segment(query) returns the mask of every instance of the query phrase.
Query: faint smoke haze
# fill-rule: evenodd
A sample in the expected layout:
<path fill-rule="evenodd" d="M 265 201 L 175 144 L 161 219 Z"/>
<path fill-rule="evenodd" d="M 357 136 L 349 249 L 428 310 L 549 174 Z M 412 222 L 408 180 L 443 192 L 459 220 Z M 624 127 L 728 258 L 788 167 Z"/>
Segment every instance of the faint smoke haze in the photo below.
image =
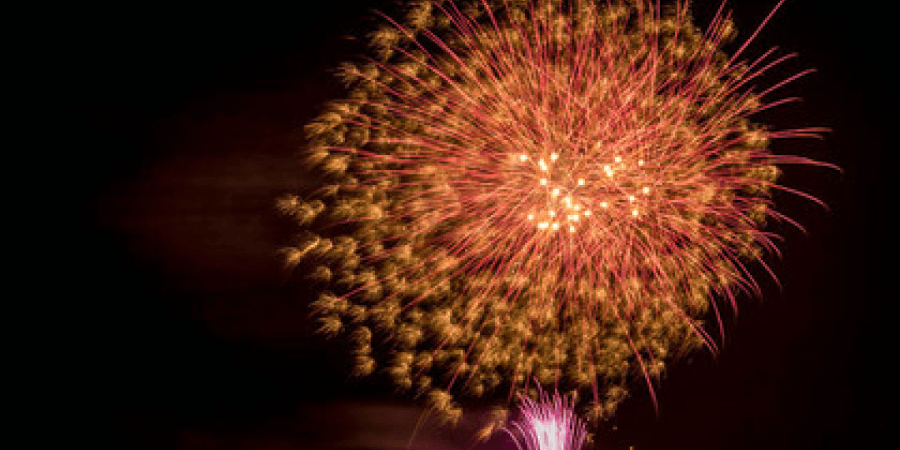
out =
<path fill-rule="evenodd" d="M 481 416 L 477 411 L 471 411 L 456 425 L 440 425 L 430 415 L 413 437 L 414 429 L 421 418 L 422 408 L 382 402 L 342 402 L 325 405 L 304 405 L 290 418 L 277 420 L 256 429 L 241 429 L 225 427 L 195 428 L 184 432 L 179 447 L 188 450 L 224 449 L 235 450 L 263 450 L 286 449 L 325 450 L 468 450 L 512 449 L 515 445 L 499 435 L 484 443 L 476 443 L 474 438 Z"/>

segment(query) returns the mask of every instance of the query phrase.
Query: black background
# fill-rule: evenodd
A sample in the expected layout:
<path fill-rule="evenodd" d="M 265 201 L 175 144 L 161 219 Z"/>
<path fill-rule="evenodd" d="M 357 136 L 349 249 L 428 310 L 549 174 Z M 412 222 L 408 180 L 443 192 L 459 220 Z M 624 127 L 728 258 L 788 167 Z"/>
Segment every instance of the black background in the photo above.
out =
<path fill-rule="evenodd" d="M 74 176 L 64 195 L 76 199 L 79 227 L 66 249 L 79 256 L 68 270 L 81 316 L 63 378 L 76 380 L 71 389 L 79 400 L 58 406 L 80 420 L 75 441 L 126 449 L 404 449 L 421 411 L 416 402 L 394 395 L 385 382 L 353 380 L 342 344 L 312 334 L 303 281 L 283 271 L 276 251 L 291 240 L 292 225 L 274 212 L 274 198 L 305 188 L 298 164 L 299 128 L 342 90 L 328 70 L 359 51 L 358 37 L 372 22 L 370 8 L 385 8 L 386 1 L 336 1 L 268 3 L 78 5 L 55 11 L 60 22 L 42 24 L 57 42 L 48 59 L 61 76 L 62 131 L 72 145 L 58 157 Z M 789 0 L 747 52 L 757 56 L 773 45 L 801 55 L 774 74 L 769 82 L 813 66 L 818 72 L 782 90 L 782 96 L 801 96 L 805 101 L 766 113 L 759 119 L 777 127 L 822 126 L 833 129 L 823 140 L 776 141 L 772 150 L 809 156 L 841 166 L 842 172 L 810 168 L 789 169 L 782 182 L 822 198 L 828 209 L 797 198 L 778 197 L 780 209 L 806 226 L 806 234 L 779 223 L 773 229 L 784 236 L 783 256 L 768 258 L 781 284 L 761 276 L 764 299 L 742 298 L 736 319 L 727 312 L 725 338 L 718 357 L 703 353 L 673 366 L 656 391 L 661 409 L 657 415 L 642 385 L 597 437 L 597 449 L 788 449 L 873 448 L 887 433 L 893 349 L 887 331 L 895 292 L 887 290 L 886 210 L 895 203 L 888 195 L 886 148 L 898 97 L 891 84 L 888 13 L 866 3 Z M 470 428 L 478 412 L 457 428 L 441 428 L 427 421 L 409 448 L 473 448 Z M 746 0 L 731 5 L 743 38 L 763 19 L 775 2 Z M 695 2 L 700 21 L 709 19 L 718 2 Z M 477 448 L 515 448 L 509 441 L 497 438 Z"/>

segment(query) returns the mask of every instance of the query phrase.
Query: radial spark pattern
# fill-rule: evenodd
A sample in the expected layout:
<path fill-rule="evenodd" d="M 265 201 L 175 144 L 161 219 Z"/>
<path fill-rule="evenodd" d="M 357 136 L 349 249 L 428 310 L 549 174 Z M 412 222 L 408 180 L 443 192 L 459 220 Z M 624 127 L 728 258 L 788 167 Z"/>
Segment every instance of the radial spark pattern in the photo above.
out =
<path fill-rule="evenodd" d="M 400 387 L 426 396 L 430 405 L 454 418 L 460 414 L 452 392 L 479 396 L 503 386 L 509 396 L 528 379 L 590 393 L 593 417 L 608 416 L 624 396 L 628 377 L 657 378 L 667 359 L 708 342 L 699 320 L 716 298 L 732 301 L 736 292 L 755 288 L 744 266 L 775 246 L 762 225 L 774 213 L 769 198 L 781 163 L 807 163 L 805 159 L 772 155 L 767 149 L 769 139 L 815 135 L 819 129 L 769 130 L 748 120 L 751 115 L 782 102 L 768 98 L 783 82 L 759 91 L 750 85 L 763 73 L 792 55 L 777 58 L 770 52 L 746 64 L 719 49 L 734 32 L 726 13 L 720 11 L 704 33 L 692 24 L 688 7 L 681 1 L 660 9 L 648 1 L 410 1 L 402 21 L 391 20 L 369 36 L 376 58 L 342 65 L 339 73 L 351 91 L 307 127 L 311 141 L 306 159 L 323 186 L 312 196 L 284 198 L 280 204 L 305 230 L 286 256 L 324 286 L 315 308 L 325 333 L 347 332 L 355 344 L 356 372 L 364 376 L 382 367 Z"/>
<path fill-rule="evenodd" d="M 573 407 L 573 402 L 556 392 L 552 397 L 541 391 L 537 401 L 525 396 L 519 396 L 519 410 L 520 418 L 504 429 L 513 440 L 519 450 L 580 450 L 587 435 L 585 423 L 576 416 Z"/>

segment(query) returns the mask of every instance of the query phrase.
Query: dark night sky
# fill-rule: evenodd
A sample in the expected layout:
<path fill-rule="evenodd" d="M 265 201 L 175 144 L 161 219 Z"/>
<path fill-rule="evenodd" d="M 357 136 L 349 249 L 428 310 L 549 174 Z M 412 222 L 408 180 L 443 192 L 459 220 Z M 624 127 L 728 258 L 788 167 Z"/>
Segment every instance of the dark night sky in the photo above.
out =
<path fill-rule="evenodd" d="M 380 0 L 296 1 L 289 6 L 250 2 L 216 5 L 84 6 L 60 12 L 60 42 L 51 60 L 65 76 L 61 98 L 68 121 L 62 130 L 78 150 L 59 157 L 76 179 L 65 194 L 78 200 L 79 233 L 69 249 L 79 256 L 70 271 L 81 315 L 74 372 L 86 380 L 76 389 L 84 401 L 62 408 L 87 421 L 81 431 L 91 444 L 125 449 L 402 449 L 420 414 L 416 402 L 394 396 L 384 382 L 351 380 L 342 345 L 311 334 L 303 282 L 282 272 L 276 251 L 291 238 L 292 225 L 274 212 L 274 198 L 304 188 L 297 161 L 298 131 L 324 101 L 342 94 L 328 70 L 357 51 L 356 42 L 341 37 L 365 31 L 367 9 L 386 4 Z M 891 104 L 898 96 L 888 81 L 890 55 L 886 14 L 865 3 L 789 0 L 750 51 L 756 55 L 773 45 L 802 54 L 783 73 L 814 67 L 820 71 L 782 91 L 805 99 L 763 117 L 776 126 L 811 125 L 834 129 L 823 141 L 776 141 L 774 151 L 803 154 L 841 165 L 844 173 L 808 168 L 789 170 L 783 182 L 821 197 L 829 210 L 793 198 L 780 199 L 781 209 L 807 226 L 807 234 L 776 225 L 785 238 L 782 258 L 770 258 L 782 287 L 763 277 L 764 301 L 744 297 L 736 320 L 728 320 L 723 351 L 716 358 L 703 353 L 674 366 L 657 390 L 661 409 L 657 416 L 640 385 L 608 430 L 598 437 L 597 449 L 792 449 L 871 448 L 887 434 L 892 346 L 888 347 L 886 307 L 895 298 L 886 292 L 880 250 L 886 251 L 884 172 Z M 412 449 L 472 449 L 467 422 L 455 430 L 426 425 Z M 742 1 L 732 6 L 744 37 L 775 1 Z M 478 448 L 513 449 L 511 443 L 498 439 Z M 718 2 L 702 1 L 700 11 Z"/>

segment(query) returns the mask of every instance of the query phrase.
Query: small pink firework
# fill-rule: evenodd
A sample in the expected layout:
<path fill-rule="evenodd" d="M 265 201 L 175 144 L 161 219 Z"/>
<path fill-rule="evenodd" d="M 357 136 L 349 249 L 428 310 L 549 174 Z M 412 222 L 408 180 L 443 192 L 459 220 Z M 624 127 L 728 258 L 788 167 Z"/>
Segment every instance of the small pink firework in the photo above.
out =
<path fill-rule="evenodd" d="M 519 394 L 521 419 L 512 423 L 518 433 L 512 431 L 508 428 L 503 428 L 512 438 L 519 450 L 579 450 L 582 446 L 586 436 L 586 427 L 584 422 L 575 415 L 572 403 L 567 396 L 560 396 L 558 392 L 551 397 L 541 390 L 539 401 L 535 401 L 525 395 Z"/>

